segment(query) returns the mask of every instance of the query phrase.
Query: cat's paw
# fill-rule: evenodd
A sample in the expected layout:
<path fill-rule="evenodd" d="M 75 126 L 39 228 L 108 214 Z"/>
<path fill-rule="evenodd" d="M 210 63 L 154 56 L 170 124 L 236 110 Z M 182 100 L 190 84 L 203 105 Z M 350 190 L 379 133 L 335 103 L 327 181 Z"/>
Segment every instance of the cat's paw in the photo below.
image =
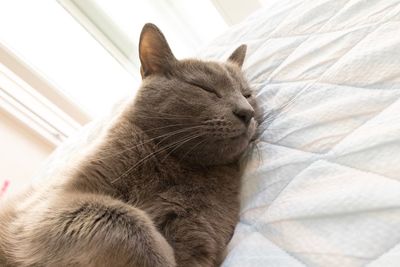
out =
<path fill-rule="evenodd" d="M 157 231 L 155 232 L 154 233 L 154 238 L 156 242 L 156 249 L 159 253 L 162 258 L 160 267 L 175 267 L 176 265 L 175 257 L 173 248 L 170 245 L 162 235 Z"/>

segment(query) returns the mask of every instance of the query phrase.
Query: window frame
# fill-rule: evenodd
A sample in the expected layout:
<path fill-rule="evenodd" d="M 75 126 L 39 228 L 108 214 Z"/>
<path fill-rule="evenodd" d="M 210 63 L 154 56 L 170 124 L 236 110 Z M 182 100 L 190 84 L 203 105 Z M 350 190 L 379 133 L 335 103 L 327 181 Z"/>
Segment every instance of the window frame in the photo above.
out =
<path fill-rule="evenodd" d="M 0 109 L 8 113 L 16 119 L 27 126 L 53 145 L 56 146 L 63 142 L 65 139 L 91 120 L 89 115 L 59 90 L 42 74 L 35 70 L 21 59 L 18 55 L 4 44 L 0 42 Z"/>
<path fill-rule="evenodd" d="M 129 39 L 96 4 L 93 0 L 58 0 L 56 1 L 80 24 L 121 64 L 127 71 L 137 79 L 141 79 L 138 75 L 140 72 L 140 63 L 138 59 L 139 58 L 136 45 L 129 40 Z"/>

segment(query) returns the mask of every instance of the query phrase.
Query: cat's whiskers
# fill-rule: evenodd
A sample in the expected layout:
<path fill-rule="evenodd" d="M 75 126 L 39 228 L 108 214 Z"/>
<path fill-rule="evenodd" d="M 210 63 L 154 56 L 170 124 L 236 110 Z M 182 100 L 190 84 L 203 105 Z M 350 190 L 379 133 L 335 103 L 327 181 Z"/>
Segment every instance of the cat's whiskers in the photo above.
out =
<path fill-rule="evenodd" d="M 173 151 L 174 151 L 184 144 L 195 139 L 203 136 L 207 134 L 205 133 L 200 133 L 200 134 L 192 136 L 188 136 L 190 137 L 188 138 L 182 142 L 174 148 L 169 152 L 167 154 L 163 159 L 161 162 L 164 162 L 167 158 L 167 157 L 173 153 Z"/>
<path fill-rule="evenodd" d="M 192 120 L 194 119 L 189 117 L 187 118 L 168 117 L 158 116 L 140 115 L 136 115 L 136 117 L 146 118 L 151 119 L 168 120 L 172 120 L 183 119 L 188 120 Z"/>
<path fill-rule="evenodd" d="M 196 126 L 189 127 L 179 130 L 175 131 L 175 134 L 184 133 L 188 130 L 193 130 L 205 128 L 205 126 L 203 125 L 198 125 Z M 171 136 L 166 136 L 166 137 L 156 143 L 156 146 L 158 146 L 163 142 Z"/>
<path fill-rule="evenodd" d="M 148 155 L 129 168 L 123 173 L 120 175 L 115 179 L 111 181 L 111 185 L 112 184 L 119 180 L 123 177 L 128 174 L 134 169 L 137 167 L 143 162 L 147 159 L 162 151 L 163 151 L 167 148 L 173 144 L 169 144 L 165 146 L 164 146 L 153 152 Z"/>
<path fill-rule="evenodd" d="M 199 146 L 199 145 L 203 143 L 208 139 L 204 139 L 202 140 L 192 147 L 189 151 L 185 153 L 181 159 L 180 159 L 178 163 L 179 163 L 188 155 L 192 152 L 193 152 L 195 148 Z"/>
<path fill-rule="evenodd" d="M 183 133 L 186 131 L 192 130 L 196 128 L 200 128 L 204 126 L 201 125 L 196 125 L 198 126 L 189 127 L 170 132 L 156 137 L 145 140 L 145 141 L 135 145 L 127 148 L 108 156 L 102 157 L 98 157 L 94 159 L 97 160 L 101 160 L 111 158 L 122 154 L 132 150 L 133 149 L 146 144 L 154 141 L 161 138 L 165 138 L 159 142 L 155 145 L 158 145 L 165 140 L 177 134 Z M 109 150 L 103 149 L 103 152 L 107 152 Z"/>
<path fill-rule="evenodd" d="M 158 119 L 162 120 L 163 119 L 169 120 L 178 119 L 186 119 L 184 120 L 194 119 L 198 120 L 199 119 L 205 119 L 208 117 L 204 116 L 186 116 L 182 115 L 174 114 L 159 112 L 147 112 L 146 114 L 136 113 L 135 116 L 138 117 L 147 118 Z"/>
<path fill-rule="evenodd" d="M 114 183 L 119 180 L 123 177 L 128 174 L 134 169 L 137 167 L 141 166 L 146 160 L 156 155 L 157 154 L 162 152 L 171 147 L 173 147 L 178 144 L 182 142 L 182 140 L 179 140 L 172 143 L 166 145 L 154 151 L 140 160 L 135 164 L 129 168 L 123 173 L 111 182 L 112 183 Z M 188 137 L 187 135 L 185 138 Z"/>
<path fill-rule="evenodd" d="M 244 160 L 246 165 L 248 161 L 249 161 L 252 156 L 253 158 L 254 153 L 251 153 L 255 150 L 257 150 L 257 157 L 259 164 L 263 161 L 262 155 L 261 153 L 257 142 L 253 142 L 249 144 L 252 146 L 248 148 L 243 156 L 243 160 Z"/>
<path fill-rule="evenodd" d="M 302 89 L 296 94 L 287 101 L 282 105 L 276 109 L 275 109 L 271 111 L 267 114 L 267 117 L 264 121 L 263 119 L 263 124 L 267 124 L 270 123 L 281 116 L 284 111 L 289 111 L 294 105 L 296 101 L 303 92 L 307 87 L 305 87 Z M 263 107 L 262 105 L 261 108 Z"/>
<path fill-rule="evenodd" d="M 284 131 L 288 130 L 292 130 L 295 128 L 291 127 L 268 127 L 263 131 L 268 132 L 266 131 L 270 132 L 274 132 L 275 133 Z"/>
<path fill-rule="evenodd" d="M 173 127 L 182 126 L 201 126 L 197 124 L 192 124 L 178 123 L 180 124 L 175 124 L 159 127 L 153 128 L 142 132 L 146 133 L 151 132 L 156 130 L 165 129 Z"/>

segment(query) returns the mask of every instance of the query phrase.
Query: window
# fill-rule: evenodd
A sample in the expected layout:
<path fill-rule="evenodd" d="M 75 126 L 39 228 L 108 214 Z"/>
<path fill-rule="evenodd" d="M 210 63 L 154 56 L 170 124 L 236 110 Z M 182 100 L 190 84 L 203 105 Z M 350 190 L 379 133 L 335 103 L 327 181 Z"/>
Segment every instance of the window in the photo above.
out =
<path fill-rule="evenodd" d="M 60 98 L 64 97 L 74 104 L 76 109 L 86 114 L 88 118 L 99 116 L 107 111 L 116 100 L 128 94 L 134 93 L 140 81 L 129 73 L 108 53 L 98 43 L 85 29 L 81 27 L 69 13 L 57 2 L 48 0 L 40 1 L 0 1 L 0 42 L 29 68 L 35 72 L 32 76 L 38 75 L 52 85 L 52 89 L 60 92 Z M 16 75 L 19 76 L 18 70 L 12 70 L 17 71 Z M 51 92 L 41 92 L 46 94 Z"/>

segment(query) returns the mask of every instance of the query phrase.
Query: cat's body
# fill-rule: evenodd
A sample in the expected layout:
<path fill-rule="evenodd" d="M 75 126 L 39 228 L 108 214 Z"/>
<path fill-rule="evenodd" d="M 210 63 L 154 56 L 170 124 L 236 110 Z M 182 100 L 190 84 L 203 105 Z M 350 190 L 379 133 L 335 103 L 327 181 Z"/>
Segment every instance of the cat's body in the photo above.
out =
<path fill-rule="evenodd" d="M 237 51 L 230 57 L 233 63 L 225 64 L 185 61 L 168 68 L 168 73 L 151 75 L 160 71 L 146 57 L 146 39 L 141 54 L 144 82 L 134 102 L 128 103 L 102 139 L 74 166 L 40 190 L 32 190 L 10 203 L 0 211 L 0 266 L 138 266 L 165 267 L 180 266 L 218 266 L 223 259 L 225 247 L 229 241 L 238 218 L 240 177 L 239 158 L 255 133 L 254 109 L 240 97 L 240 101 L 217 103 L 223 91 L 214 92 L 213 96 L 204 95 L 204 90 L 192 91 L 187 96 L 184 90 L 176 87 L 196 87 L 202 80 L 207 88 L 211 82 L 203 80 L 212 78 L 211 84 L 223 83 L 226 88 L 245 82 L 240 74 L 240 67 L 244 57 L 243 51 Z M 146 25 L 150 40 L 157 39 L 159 44 L 166 40 L 153 25 Z M 180 105 L 168 103 L 172 89 Z M 222 109 L 230 109 L 232 104 L 236 110 L 226 115 Z M 237 97 L 237 91 L 226 93 L 227 97 Z M 190 76 L 191 69 L 198 74 Z M 208 98 L 203 104 L 200 98 Z M 166 88 L 163 92 L 160 87 Z"/>
<path fill-rule="evenodd" d="M 186 167 L 175 158 L 169 156 L 165 159 L 167 152 L 160 153 L 146 161 L 133 172 L 122 179 L 112 181 L 130 167 L 157 150 L 153 142 L 149 142 L 139 147 L 121 153 L 121 144 L 123 148 L 146 142 L 149 138 L 138 129 L 129 129 L 122 118 L 113 128 L 119 133 L 109 134 L 100 145 L 81 164 L 67 180 L 55 181 L 53 185 L 40 192 L 32 192 L 26 200 L 19 199 L 14 205 L 21 208 L 18 213 L 8 218 L 0 217 L 2 224 L 13 229 L 9 234 L 12 238 L 11 243 L 6 245 L 6 249 L 12 252 L 22 249 L 23 245 L 30 246 L 23 250 L 23 257 L 30 260 L 36 257 L 44 263 L 48 261 L 50 266 L 62 266 L 67 263 L 52 263 L 48 256 L 54 256 L 56 245 L 51 245 L 41 238 L 32 244 L 28 243 L 30 236 L 38 235 L 30 228 L 38 226 L 36 230 L 44 235 L 50 230 L 44 226 L 48 217 L 39 213 L 44 212 L 42 205 L 46 205 L 52 214 L 58 212 L 57 203 L 63 206 L 70 206 L 69 201 L 75 202 L 81 197 L 89 195 L 92 199 L 87 202 L 96 205 L 97 201 L 117 201 L 145 211 L 168 241 L 174 243 L 181 253 L 195 251 L 202 254 L 205 259 L 198 259 L 204 264 L 198 266 L 211 266 L 222 259 L 222 255 L 215 255 L 216 250 L 220 254 L 229 240 L 237 219 L 239 176 L 237 165 L 221 166 L 194 169 Z M 122 256 L 121 265 L 116 264 L 113 258 L 109 264 L 106 259 L 100 259 L 105 266 L 127 266 Z M 110 216 L 116 211 L 106 205 L 95 212 L 101 216 L 109 209 Z M 66 213 L 78 215 L 82 203 L 67 209 Z M 62 232 L 70 219 L 64 223 L 54 222 Z M 173 240 L 177 238 L 185 239 L 180 243 Z M 75 258 L 66 259 L 74 264 Z M 72 236 L 70 228 L 64 230 Z M 42 251 L 43 255 L 37 254 L 36 249 Z M 109 220 L 108 215 L 99 219 Z M 117 156 L 109 158 L 110 152 Z M 188 263 L 181 266 L 196 266 Z M 180 256 L 191 258 L 191 254 Z M 92 266 L 101 266 L 97 263 L 93 262 Z M 226 188 L 220 190 L 221 183 Z M 199 235 L 196 231 L 208 234 Z M 119 165 L 119 173 L 115 168 Z M 76 232 L 81 226 L 76 226 Z M 34 254 L 29 255 L 28 250 Z M 20 262 L 14 266 L 20 266 Z M 90 266 L 89 261 L 86 266 Z"/>

